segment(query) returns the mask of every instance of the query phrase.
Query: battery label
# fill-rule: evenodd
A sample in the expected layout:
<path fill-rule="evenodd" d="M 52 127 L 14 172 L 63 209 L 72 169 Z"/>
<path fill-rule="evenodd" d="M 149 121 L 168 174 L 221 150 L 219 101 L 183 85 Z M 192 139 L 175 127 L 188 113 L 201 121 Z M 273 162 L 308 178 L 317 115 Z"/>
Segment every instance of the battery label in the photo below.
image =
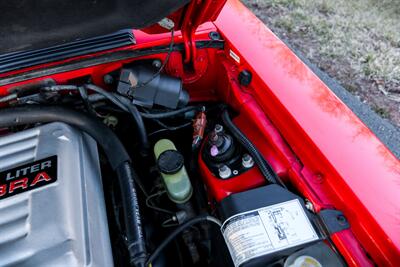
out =
<path fill-rule="evenodd" d="M 235 266 L 239 266 L 244 263 L 254 258 L 317 240 L 319 238 L 300 203 L 297 199 L 238 214 L 227 219 L 222 226 L 221 230 Z"/>

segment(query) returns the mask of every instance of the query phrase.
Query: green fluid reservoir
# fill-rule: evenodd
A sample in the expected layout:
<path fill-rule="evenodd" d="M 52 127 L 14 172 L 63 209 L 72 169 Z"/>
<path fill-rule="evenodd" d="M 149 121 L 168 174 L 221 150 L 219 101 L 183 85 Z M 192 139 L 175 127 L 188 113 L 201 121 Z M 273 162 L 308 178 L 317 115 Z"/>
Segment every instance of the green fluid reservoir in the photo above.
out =
<path fill-rule="evenodd" d="M 154 148 L 154 152 L 158 167 L 163 179 L 169 198 L 174 202 L 180 204 L 187 202 L 190 198 L 192 194 L 192 188 L 190 180 L 184 166 L 184 159 L 182 155 L 176 148 L 173 142 L 167 139 L 161 139 L 155 144 Z"/>

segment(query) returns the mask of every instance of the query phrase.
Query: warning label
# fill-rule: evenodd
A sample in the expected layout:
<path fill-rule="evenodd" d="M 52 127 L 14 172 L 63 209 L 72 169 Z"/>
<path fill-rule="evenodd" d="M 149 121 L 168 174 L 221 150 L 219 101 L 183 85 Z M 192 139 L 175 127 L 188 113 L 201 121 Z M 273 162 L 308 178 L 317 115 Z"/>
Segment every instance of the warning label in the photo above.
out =
<path fill-rule="evenodd" d="M 235 215 L 226 220 L 221 228 L 225 240 L 227 244 L 235 266 L 239 266 L 243 263 L 257 257 L 320 239 L 319 238 L 300 203 L 297 199 L 289 201 L 247 212 Z"/>

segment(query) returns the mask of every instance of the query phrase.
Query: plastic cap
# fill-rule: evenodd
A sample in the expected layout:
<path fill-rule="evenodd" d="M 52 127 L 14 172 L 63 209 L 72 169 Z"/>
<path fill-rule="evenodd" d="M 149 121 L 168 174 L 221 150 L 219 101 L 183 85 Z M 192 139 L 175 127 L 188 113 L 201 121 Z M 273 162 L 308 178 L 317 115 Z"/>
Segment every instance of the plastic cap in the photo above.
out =
<path fill-rule="evenodd" d="M 163 152 L 162 152 L 159 157 L 157 161 L 157 164 L 159 169 L 162 173 L 169 174 L 174 174 L 176 173 L 183 167 L 184 163 L 184 159 L 182 155 L 178 151 L 174 150 L 167 150 Z"/>

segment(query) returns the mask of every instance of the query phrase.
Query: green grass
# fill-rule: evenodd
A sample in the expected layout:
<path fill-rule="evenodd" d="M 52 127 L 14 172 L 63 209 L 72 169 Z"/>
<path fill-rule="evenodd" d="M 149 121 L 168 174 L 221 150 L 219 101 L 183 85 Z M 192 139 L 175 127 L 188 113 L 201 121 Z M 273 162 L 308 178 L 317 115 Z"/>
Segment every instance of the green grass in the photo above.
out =
<path fill-rule="evenodd" d="M 326 56 L 330 58 L 349 57 L 352 68 L 365 78 L 380 79 L 387 81 L 395 81 L 400 83 L 400 23 L 398 11 L 400 3 L 396 1 L 387 1 L 359 0 L 355 1 L 341 0 L 330 1 L 324 0 L 257 0 L 248 2 L 255 2 L 264 7 L 273 7 L 279 9 L 280 16 L 271 19 L 275 27 L 282 27 L 289 32 L 298 32 L 309 37 L 318 42 L 320 50 L 320 56 Z"/>

